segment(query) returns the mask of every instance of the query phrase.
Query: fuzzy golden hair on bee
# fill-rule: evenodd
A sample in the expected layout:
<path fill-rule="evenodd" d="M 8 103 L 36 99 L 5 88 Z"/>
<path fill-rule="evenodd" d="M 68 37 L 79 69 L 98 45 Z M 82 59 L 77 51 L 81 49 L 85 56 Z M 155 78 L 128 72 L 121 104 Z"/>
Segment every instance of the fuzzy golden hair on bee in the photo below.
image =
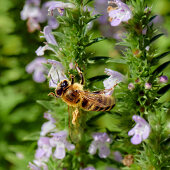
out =
<path fill-rule="evenodd" d="M 71 106 L 76 108 L 80 108 L 87 111 L 110 111 L 115 105 L 115 100 L 112 96 L 106 95 L 105 94 L 105 90 L 97 91 L 99 92 L 94 92 L 86 91 L 83 89 L 84 79 L 83 75 L 79 67 L 77 70 L 81 78 L 81 79 L 80 83 L 74 83 L 74 77 L 73 75 L 69 76 L 71 77 L 71 81 L 66 79 L 61 81 L 57 86 L 55 90 L 55 93 L 50 93 L 50 95 L 52 95 L 56 97 L 60 97 L 68 106 Z"/>

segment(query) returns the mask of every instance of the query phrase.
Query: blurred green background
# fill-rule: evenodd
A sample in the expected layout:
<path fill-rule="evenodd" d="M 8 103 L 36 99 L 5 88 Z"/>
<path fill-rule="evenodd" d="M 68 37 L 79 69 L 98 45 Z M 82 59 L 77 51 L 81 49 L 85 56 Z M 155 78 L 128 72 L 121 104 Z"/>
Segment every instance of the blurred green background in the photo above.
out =
<path fill-rule="evenodd" d="M 48 87 L 48 83 L 35 83 L 32 79 L 32 75 L 28 75 L 25 70 L 25 66 L 36 57 L 35 51 L 42 42 L 39 37 L 39 31 L 30 34 L 27 30 L 26 22 L 20 19 L 20 12 L 24 5 L 25 1 L 17 0 L 0 0 L 0 128 L 0 170 L 4 170 L 8 169 L 13 170 L 21 170 L 28 169 L 27 166 L 29 161 L 33 160 L 34 156 L 33 147 L 34 149 L 37 143 L 29 142 L 29 134 L 37 134 L 43 122 L 43 114 L 45 109 L 35 102 L 39 99 L 44 99 L 48 100 L 47 94 L 51 91 Z M 170 0 L 153 0 L 149 2 L 153 4 L 153 12 L 161 16 L 161 21 L 156 24 L 160 32 L 164 32 L 165 36 L 161 37 L 155 44 L 160 52 L 164 52 L 170 50 Z M 120 48 L 114 47 L 116 40 L 107 40 L 98 43 L 90 47 L 88 51 L 94 53 L 99 56 L 108 56 L 116 58 L 120 56 L 119 52 Z M 105 65 L 100 66 L 98 70 L 93 72 L 92 76 L 92 69 L 89 69 L 89 73 L 87 77 L 103 74 L 104 68 L 107 67 L 126 73 L 126 67 L 117 64 L 111 65 L 103 64 Z M 103 27 L 99 23 L 95 23 L 92 31 L 97 35 L 101 34 L 99 27 Z M 170 78 L 170 72 L 168 72 L 169 68 L 167 68 L 164 73 Z M 164 95 L 162 100 L 167 100 L 168 94 Z M 169 56 L 160 61 L 163 62 L 169 58 Z"/>

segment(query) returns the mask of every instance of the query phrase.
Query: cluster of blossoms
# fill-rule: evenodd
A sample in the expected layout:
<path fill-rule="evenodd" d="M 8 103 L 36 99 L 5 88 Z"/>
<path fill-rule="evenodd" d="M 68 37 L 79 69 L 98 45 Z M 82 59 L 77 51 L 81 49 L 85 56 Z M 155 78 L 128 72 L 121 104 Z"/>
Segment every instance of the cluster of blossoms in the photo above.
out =
<path fill-rule="evenodd" d="M 93 141 L 90 146 L 88 152 L 89 150 L 89 153 L 93 155 L 97 152 L 97 148 L 99 150 L 99 154 L 98 154 L 100 158 L 106 158 L 110 153 L 110 151 L 106 144 L 108 143 L 109 145 L 112 141 L 112 140 L 108 135 L 107 133 L 95 133 L 91 136 L 93 137 Z"/>
<path fill-rule="evenodd" d="M 111 26 L 117 26 L 122 22 L 126 22 L 130 19 L 132 18 L 132 13 L 128 6 L 124 3 L 119 0 L 115 0 L 111 1 L 108 1 L 109 7 L 108 5 L 108 9 L 107 12 L 108 10 L 109 19 Z M 109 5 L 116 5 L 116 7 L 113 7 Z"/>
<path fill-rule="evenodd" d="M 30 169 L 34 170 L 38 170 L 41 168 L 45 169 L 43 170 L 48 170 L 48 166 L 46 164 L 51 156 L 56 159 L 62 159 L 65 157 L 66 153 L 65 149 L 68 149 L 66 150 L 70 151 L 75 149 L 75 146 L 67 141 L 67 132 L 65 131 L 61 131 L 57 132 L 57 129 L 55 123 L 55 118 L 54 120 L 50 113 L 45 113 L 44 116 L 48 121 L 43 124 L 41 129 L 40 136 L 41 136 L 39 140 L 38 141 L 38 149 L 36 150 L 35 157 L 35 161 L 34 159 L 33 163 L 29 163 L 29 165 Z M 47 135 L 49 136 L 51 137 L 47 137 Z M 54 152 L 52 151 L 55 150 Z"/>
<path fill-rule="evenodd" d="M 49 45 L 50 44 L 57 46 L 59 46 L 55 39 L 52 33 L 52 29 L 58 28 L 57 22 L 54 17 L 57 14 L 63 15 L 64 11 L 64 8 L 76 8 L 73 4 L 54 1 L 47 2 L 42 5 L 42 8 L 40 8 L 40 0 L 27 0 L 21 15 L 24 20 L 28 19 L 28 26 L 30 30 L 40 29 L 39 23 L 43 22 L 46 20 L 48 21 L 48 25 L 44 28 L 43 32 L 43 36 L 46 40 L 45 46 L 40 46 L 36 51 L 37 56 L 42 56 L 37 58 L 29 64 L 27 65 L 26 70 L 29 73 L 33 73 L 33 79 L 37 82 L 42 82 L 46 80 L 46 75 L 48 75 L 49 81 L 49 87 L 55 88 L 61 80 L 68 79 L 64 73 L 64 68 L 61 62 L 54 60 L 49 59 L 47 60 L 43 57 L 45 50 L 50 50 L 57 54 Z M 36 150 L 35 159 L 33 163 L 29 163 L 29 167 L 34 170 L 40 170 L 41 167 L 46 170 L 49 168 L 46 164 L 51 156 L 55 159 L 63 159 L 66 154 L 65 148 L 69 151 L 74 150 L 75 146 L 67 141 L 67 131 L 62 131 L 58 132 L 56 128 L 55 121 L 49 113 L 45 113 L 44 117 L 48 120 L 47 122 L 42 125 L 40 136 L 41 136 L 38 142 L 38 149 Z M 110 20 L 111 26 L 118 26 L 122 22 L 126 22 L 132 17 L 132 13 L 128 6 L 119 0 L 115 0 L 108 3 L 110 4 L 112 3 L 116 5 L 116 9 L 111 6 L 108 7 L 108 13 Z M 96 154 L 97 150 L 100 158 L 107 158 L 110 154 L 109 144 L 111 144 L 112 140 L 107 133 L 98 133 L 92 133 L 93 140 L 89 147 L 88 152 L 92 155 Z M 141 117 L 137 115 L 133 115 L 132 119 L 137 123 L 128 133 L 129 136 L 133 136 L 131 139 L 131 143 L 135 145 L 140 144 L 143 140 L 147 139 L 149 135 L 151 130 L 150 126 L 146 120 Z M 118 72 L 110 69 L 106 68 L 105 73 L 110 77 L 103 81 L 105 89 L 105 95 L 112 95 L 115 86 L 119 83 L 125 81 L 125 76 Z M 167 83 L 168 80 L 166 76 L 162 76 L 158 79 L 160 83 Z M 152 88 L 152 84 L 146 81 L 145 85 L 145 89 L 148 90 Z M 128 90 L 132 90 L 136 87 L 132 82 L 128 86 Z M 51 64 L 51 69 L 48 71 L 44 64 Z M 83 170 L 96 170 L 92 167 L 88 167 Z M 121 162 L 122 158 L 119 153 L 116 153 L 119 157 L 118 161 Z M 73 63 L 70 63 L 70 68 L 74 68 Z M 50 12 L 50 16 L 46 15 Z M 58 13 L 55 13 L 56 9 Z"/>
<path fill-rule="evenodd" d="M 59 25 L 56 19 L 55 18 L 56 15 L 63 15 L 64 11 L 64 8 L 72 8 L 76 7 L 74 5 L 70 3 L 66 3 L 59 1 L 51 1 L 43 3 L 42 6 L 40 6 L 41 2 L 40 0 L 26 0 L 25 4 L 22 11 L 21 12 L 21 19 L 23 20 L 27 20 L 27 24 L 28 30 L 29 32 L 33 32 L 36 30 L 40 30 L 40 23 L 43 23 L 47 21 L 48 25 L 49 26 L 53 29 L 56 29 Z"/>
<path fill-rule="evenodd" d="M 163 75 L 164 76 L 161 76 L 159 77 L 157 82 L 160 84 L 165 83 L 169 82 L 168 81 L 168 77 Z M 148 82 L 146 82 L 144 86 L 145 89 L 148 90 L 152 88 L 152 84 Z M 132 91 L 134 88 L 135 90 L 135 84 L 131 82 L 131 83 L 128 84 L 128 89 Z M 138 83 L 139 81 L 140 80 L 135 81 Z"/>

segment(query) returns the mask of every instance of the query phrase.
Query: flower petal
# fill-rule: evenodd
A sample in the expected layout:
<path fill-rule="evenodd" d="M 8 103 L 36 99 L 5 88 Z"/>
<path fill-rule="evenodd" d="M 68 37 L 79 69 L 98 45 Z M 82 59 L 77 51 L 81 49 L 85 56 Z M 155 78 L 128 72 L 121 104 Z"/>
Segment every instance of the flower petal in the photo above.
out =
<path fill-rule="evenodd" d="M 65 156 L 65 147 L 63 143 L 58 143 L 56 149 L 54 153 L 54 157 L 58 159 L 63 159 Z"/>
<path fill-rule="evenodd" d="M 105 158 L 110 154 L 110 150 L 106 145 L 102 144 L 99 148 L 99 157 L 101 158 Z"/>
<path fill-rule="evenodd" d="M 112 26 L 117 26 L 121 23 L 121 19 L 117 18 L 113 19 L 112 18 L 111 25 Z"/>
<path fill-rule="evenodd" d="M 47 42 L 54 45 L 58 45 L 55 39 L 53 34 L 51 34 L 52 31 L 50 26 L 45 26 L 44 29 L 43 34 L 44 32 L 44 36 Z"/>
<path fill-rule="evenodd" d="M 97 146 L 95 141 L 93 141 L 90 146 L 88 150 L 89 153 L 93 155 L 96 153 L 97 149 L 98 146 Z"/>
<path fill-rule="evenodd" d="M 49 122 L 46 122 L 42 125 L 40 134 L 41 136 L 45 136 L 47 133 L 52 132 L 55 128 L 56 127 L 51 121 L 47 121 Z"/>
<path fill-rule="evenodd" d="M 133 128 L 128 132 L 128 136 L 131 136 L 135 134 L 135 127 Z"/>
<path fill-rule="evenodd" d="M 139 134 L 135 134 L 131 139 L 131 143 L 135 145 L 140 144 L 142 141 L 142 136 Z"/>
<path fill-rule="evenodd" d="M 147 139 L 150 133 L 150 126 L 145 126 L 145 128 L 142 135 L 143 140 Z"/>

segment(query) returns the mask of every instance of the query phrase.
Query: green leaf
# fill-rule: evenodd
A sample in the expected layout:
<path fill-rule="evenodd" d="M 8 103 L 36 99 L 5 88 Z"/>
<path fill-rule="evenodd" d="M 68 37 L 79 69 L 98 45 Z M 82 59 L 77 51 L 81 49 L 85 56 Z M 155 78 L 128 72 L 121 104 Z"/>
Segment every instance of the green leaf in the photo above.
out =
<path fill-rule="evenodd" d="M 159 68 L 156 68 L 152 74 L 155 75 L 156 75 L 162 72 L 170 63 L 170 61 L 168 61 L 166 62 L 158 67 Z"/>
<path fill-rule="evenodd" d="M 65 39 L 66 37 L 66 35 L 60 32 L 53 32 L 52 34 L 61 39 Z"/>
<path fill-rule="evenodd" d="M 26 135 L 28 136 L 23 137 L 23 141 L 37 141 L 38 140 L 40 136 L 40 132 L 33 132 L 33 133 Z"/>
<path fill-rule="evenodd" d="M 98 75 L 100 76 L 95 76 L 91 78 L 88 79 L 88 81 L 101 81 L 102 79 L 102 81 L 110 76 L 106 75 Z"/>
<path fill-rule="evenodd" d="M 154 18 L 158 16 L 159 15 L 156 15 L 152 16 L 149 20 L 150 23 L 153 19 L 156 19 Z"/>
<path fill-rule="evenodd" d="M 150 44 L 165 34 L 162 33 L 160 34 L 159 34 L 155 36 L 150 40 Z"/>
<path fill-rule="evenodd" d="M 102 62 L 100 61 L 104 62 L 107 62 L 110 58 L 111 57 L 100 56 L 97 56 L 89 58 L 88 62 L 91 63 L 98 62 Z"/>
<path fill-rule="evenodd" d="M 170 51 L 163 53 L 160 55 L 152 59 L 151 63 L 152 65 L 157 64 L 158 61 L 164 57 L 170 54 Z"/>
<path fill-rule="evenodd" d="M 53 110 L 54 109 L 56 105 L 55 105 L 54 101 L 53 101 L 39 100 L 35 101 L 44 107 L 49 110 Z"/>
<path fill-rule="evenodd" d="M 165 86 L 158 91 L 158 94 L 165 94 L 170 88 L 170 84 L 169 84 Z"/>
<path fill-rule="evenodd" d="M 127 64 L 127 61 L 123 59 L 111 59 L 110 62 L 121 64 Z"/>
<path fill-rule="evenodd" d="M 87 0 L 87 2 L 85 2 L 84 6 L 85 6 L 89 3 L 93 1 L 94 0 Z"/>
<path fill-rule="evenodd" d="M 89 43 L 87 44 L 84 46 L 87 47 L 93 44 L 107 39 L 106 37 L 99 37 L 94 39 Z"/>
<path fill-rule="evenodd" d="M 93 16 L 88 20 L 87 24 L 92 21 L 100 17 L 101 16 L 103 15 L 100 14 L 98 14 Z"/>

